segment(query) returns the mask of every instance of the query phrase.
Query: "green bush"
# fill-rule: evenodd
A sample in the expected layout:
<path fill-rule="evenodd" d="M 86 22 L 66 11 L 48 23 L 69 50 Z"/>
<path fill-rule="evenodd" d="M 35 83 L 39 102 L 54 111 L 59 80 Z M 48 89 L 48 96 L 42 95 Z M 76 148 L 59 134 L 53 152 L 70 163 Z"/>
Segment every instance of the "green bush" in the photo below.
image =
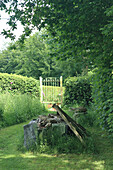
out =
<path fill-rule="evenodd" d="M 69 105 L 67 104 L 72 104 L 87 105 L 92 101 L 91 92 L 92 94 L 90 80 L 90 76 L 84 76 L 82 77 L 70 77 L 65 80 L 65 87 L 64 100 L 64 104 Z"/>
<path fill-rule="evenodd" d="M 112 71 L 108 68 L 100 68 L 102 69 L 98 69 L 95 71 L 96 73 L 93 77 L 92 81 L 93 81 L 92 95 L 93 97 L 94 104 L 95 110 L 98 115 L 99 120 L 101 125 L 103 129 L 107 129 L 112 137 L 113 137 L 113 78 Z"/>
<path fill-rule="evenodd" d="M 23 94 L 28 93 L 26 94 L 31 94 L 31 95 L 39 97 L 40 92 L 39 91 L 39 81 L 35 79 L 22 76 L 18 75 L 4 73 L 0 73 L 0 92 L 3 93 L 7 92 L 15 94 L 21 94 L 19 93 Z"/>
<path fill-rule="evenodd" d="M 26 121 L 31 118 L 40 114 L 44 111 L 44 107 L 41 104 L 39 100 L 39 98 L 35 97 L 35 98 L 30 95 L 26 94 L 21 94 L 15 95 L 8 93 L 4 94 L 1 94 L 0 97 L 0 102 L 1 100 L 0 107 L 0 118 L 3 118 L 1 119 L 0 120 L 0 126 L 8 126 L 12 125 Z"/>

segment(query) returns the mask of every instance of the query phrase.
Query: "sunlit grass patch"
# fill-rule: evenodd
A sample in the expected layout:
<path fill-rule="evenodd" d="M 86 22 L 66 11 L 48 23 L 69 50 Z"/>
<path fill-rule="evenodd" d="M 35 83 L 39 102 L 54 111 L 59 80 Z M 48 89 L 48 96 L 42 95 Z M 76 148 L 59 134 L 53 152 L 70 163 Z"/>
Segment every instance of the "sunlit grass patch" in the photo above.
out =
<path fill-rule="evenodd" d="M 111 141 L 107 138 L 107 134 L 106 133 L 101 131 L 99 128 L 95 128 L 93 127 L 89 129 L 93 133 L 94 137 L 94 139 L 99 150 L 99 152 L 94 154 L 90 153 L 66 153 L 62 154 L 58 153 L 54 154 L 51 153 L 47 154 L 42 153 L 44 154 L 30 152 L 26 152 L 22 153 L 21 151 L 17 150 L 17 146 L 20 142 L 20 138 L 23 134 L 23 125 L 29 122 L 29 121 L 24 123 L 16 125 L 1 129 L 0 132 L 0 170 L 14 170 L 12 169 L 19 170 L 23 169 L 26 170 L 38 170 L 36 169 L 43 170 L 53 170 L 57 169 L 70 170 L 74 169 L 75 170 L 86 170 L 92 170 L 90 169 L 99 170 L 112 170 L 113 168 L 113 145 Z"/>

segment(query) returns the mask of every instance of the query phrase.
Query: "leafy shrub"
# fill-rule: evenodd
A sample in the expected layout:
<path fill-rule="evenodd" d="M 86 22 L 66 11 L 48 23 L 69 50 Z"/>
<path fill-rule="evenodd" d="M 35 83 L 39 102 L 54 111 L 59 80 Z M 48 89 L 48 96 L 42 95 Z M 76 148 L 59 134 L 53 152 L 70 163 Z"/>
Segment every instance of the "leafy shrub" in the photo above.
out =
<path fill-rule="evenodd" d="M 28 93 L 26 94 L 31 94 L 31 95 L 39 97 L 39 81 L 35 79 L 22 76 L 18 75 L 4 73 L 0 73 L 0 92 L 3 93 L 7 92 L 7 91 L 14 94 L 21 94 L 19 93 L 23 94 Z"/>
<path fill-rule="evenodd" d="M 73 104 L 71 103 L 76 104 L 74 103 L 78 104 L 87 105 L 92 101 L 91 93 L 92 93 L 91 89 L 90 80 L 90 76 L 85 76 L 81 77 L 70 77 L 65 80 L 65 87 L 64 100 L 64 104 Z"/>
<path fill-rule="evenodd" d="M 3 119 L 0 119 L 1 125 L 8 126 L 12 125 L 26 121 L 31 118 L 40 114 L 44 111 L 44 107 L 41 104 L 39 100 L 39 98 L 35 97 L 35 98 L 30 95 L 26 94 L 15 95 L 8 93 L 4 94 L 1 94 L 0 97 L 1 104 L 0 105 L 0 117 Z"/>
<path fill-rule="evenodd" d="M 100 125 L 101 125 L 103 129 L 107 129 L 112 137 L 113 135 L 113 78 L 112 71 L 108 68 L 101 68 L 95 71 L 96 73 L 93 77 L 92 79 L 93 83 L 92 93 L 93 97 L 94 104 L 95 110 L 98 115 L 98 117 L 100 121 Z"/>

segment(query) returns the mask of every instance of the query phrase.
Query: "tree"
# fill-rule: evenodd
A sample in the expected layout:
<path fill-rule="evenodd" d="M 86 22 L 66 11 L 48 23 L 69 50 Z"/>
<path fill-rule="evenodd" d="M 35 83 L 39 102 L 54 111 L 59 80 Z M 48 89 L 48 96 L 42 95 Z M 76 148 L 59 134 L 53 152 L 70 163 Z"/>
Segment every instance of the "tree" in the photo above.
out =
<path fill-rule="evenodd" d="M 21 44 L 17 41 L 13 43 L 9 43 L 9 45 L 7 49 L 1 52 L 0 61 L 0 72 L 5 73 L 11 73 L 20 74 L 26 76 L 33 77 L 39 80 L 39 76 L 48 77 L 54 77 L 58 76 L 58 77 L 62 75 L 64 79 L 70 76 L 76 76 L 82 73 L 82 66 L 79 61 L 77 63 L 75 58 L 71 59 L 67 58 L 65 61 L 56 59 L 58 58 L 55 57 L 58 56 L 57 49 L 57 45 L 58 43 L 54 41 L 52 36 L 47 36 L 47 35 L 46 31 L 41 31 L 40 33 L 36 33 L 28 38 L 27 38 L 23 44 Z"/>
<path fill-rule="evenodd" d="M 107 38 L 102 29 L 106 27 L 107 31 L 109 28 L 105 25 L 111 25 L 111 16 L 108 15 L 110 9 L 111 12 L 113 4 L 112 0 L 105 0 L 104 2 L 100 0 L 83 0 L 85 1 L 79 0 L 65 0 L 67 1 L 61 0 L 56 1 L 50 0 L 25 0 L 21 1 L 13 0 L 8 4 L 8 0 L 3 0 L 0 5 L 2 11 L 3 9 L 10 14 L 10 19 L 8 22 L 11 28 L 9 31 L 4 30 L 3 34 L 12 38 L 14 38 L 12 31 L 16 28 L 16 23 L 18 19 L 24 27 L 24 33 L 21 38 L 22 41 L 27 36 L 31 33 L 32 29 L 36 27 L 39 30 L 44 27 L 54 36 L 54 41 L 57 41 L 58 45 L 56 51 L 57 57 L 63 60 L 67 58 L 76 58 L 76 62 L 81 61 L 82 64 L 90 63 L 94 66 L 100 65 L 102 59 L 105 64 L 106 62 L 105 55 L 99 55 L 103 53 L 104 48 L 108 49 L 108 43 L 111 47 L 112 43 L 111 39 Z M 109 56 L 107 58 L 107 63 L 108 61 Z M 107 45 L 105 45 L 107 41 Z M 85 61 L 84 59 L 85 56 Z"/>
<path fill-rule="evenodd" d="M 8 48 L 1 53 L 0 61 L 1 65 L 0 71 L 2 72 L 13 73 L 24 75 L 30 77 L 30 76 L 35 78 L 39 79 L 39 76 L 43 75 L 45 76 L 50 75 L 50 67 L 48 59 L 48 49 L 46 44 L 43 39 L 39 33 L 36 33 L 32 36 L 31 36 L 27 39 L 25 41 L 22 48 L 18 41 L 14 44 L 10 44 Z"/>
<path fill-rule="evenodd" d="M 11 44 L 10 43 L 10 47 L 7 47 L 9 48 L 5 50 L 0 53 L 0 72 L 5 73 L 15 73 L 19 63 L 21 62 L 20 56 L 21 54 L 20 50 L 15 50 L 13 45 Z M 12 47 L 13 46 L 13 49 Z"/>
<path fill-rule="evenodd" d="M 3 0 L 0 5 L 1 9 L 3 10 L 3 9 L 11 15 L 10 20 L 8 23 L 11 27 L 10 31 L 8 32 L 10 37 L 11 30 L 13 31 L 16 27 L 16 21 L 19 20 L 23 25 L 25 29 L 24 31 L 26 35 L 30 34 L 31 30 L 35 27 L 39 29 L 46 26 L 50 30 L 53 35 L 57 35 L 58 33 L 58 38 L 60 39 L 62 38 L 67 40 L 67 42 L 63 42 L 69 44 L 70 40 L 75 40 L 76 38 L 76 45 L 79 39 L 80 41 L 78 42 L 84 43 L 83 46 L 87 43 L 88 44 L 90 44 L 91 40 L 94 39 L 94 35 L 98 35 L 102 32 L 99 29 L 103 27 L 104 25 L 108 23 L 108 18 L 105 13 L 106 10 L 113 5 L 113 2 L 110 0 L 109 1 L 105 0 L 104 2 L 96 0 L 95 1 L 89 0 L 85 1 L 77 0 L 71 0 L 73 1 L 68 0 L 64 1 L 64 0 L 55 1 L 51 0 L 31 0 L 33 1 L 25 0 L 21 1 L 13 0 L 9 3 L 11 5 L 6 5 L 8 4 L 8 0 Z M 3 33 L 7 34 L 7 31 Z M 90 40 L 89 42 L 89 38 L 90 36 Z"/>

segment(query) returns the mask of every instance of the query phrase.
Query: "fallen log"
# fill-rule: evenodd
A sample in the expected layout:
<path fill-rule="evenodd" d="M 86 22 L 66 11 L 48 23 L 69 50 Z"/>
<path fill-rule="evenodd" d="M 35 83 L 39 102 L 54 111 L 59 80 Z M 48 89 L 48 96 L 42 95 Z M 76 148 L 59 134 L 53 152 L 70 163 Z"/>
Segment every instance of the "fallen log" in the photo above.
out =
<path fill-rule="evenodd" d="M 86 134 L 87 136 L 86 129 L 84 128 L 80 125 L 75 122 L 77 121 L 75 121 L 62 110 L 58 105 L 55 104 L 51 107 L 55 108 L 61 117 L 66 123 L 77 137 L 81 142 L 84 146 L 85 144 L 85 143 L 83 139 Z"/>

